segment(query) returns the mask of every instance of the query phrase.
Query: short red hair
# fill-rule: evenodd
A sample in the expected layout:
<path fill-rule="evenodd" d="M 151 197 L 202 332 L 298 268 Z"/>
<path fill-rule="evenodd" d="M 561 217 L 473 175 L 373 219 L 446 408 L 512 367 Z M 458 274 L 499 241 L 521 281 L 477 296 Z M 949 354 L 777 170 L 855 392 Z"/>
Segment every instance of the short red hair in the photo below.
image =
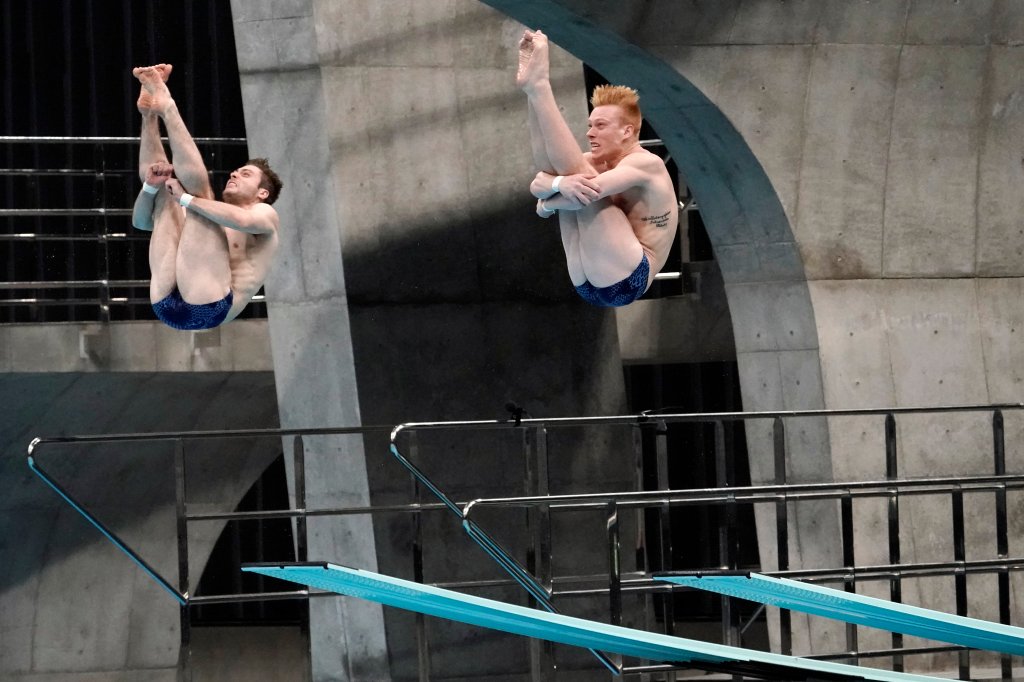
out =
<path fill-rule="evenodd" d="M 617 106 L 622 109 L 625 122 L 633 125 L 638 135 L 642 120 L 642 115 L 638 104 L 639 98 L 637 91 L 626 86 L 616 85 L 600 85 L 595 88 L 590 101 L 593 107 L 612 105 Z"/>

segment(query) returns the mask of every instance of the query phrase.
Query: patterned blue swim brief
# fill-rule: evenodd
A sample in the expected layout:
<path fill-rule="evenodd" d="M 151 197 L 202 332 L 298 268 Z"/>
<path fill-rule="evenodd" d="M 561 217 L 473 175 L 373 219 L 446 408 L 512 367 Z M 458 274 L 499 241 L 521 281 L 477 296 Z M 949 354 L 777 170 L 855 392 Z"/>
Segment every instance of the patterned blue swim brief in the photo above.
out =
<path fill-rule="evenodd" d="M 631 275 L 620 281 L 606 287 L 599 288 L 586 281 L 575 288 L 579 296 L 592 305 L 603 307 L 615 307 L 627 305 L 642 296 L 647 287 L 650 269 L 648 257 L 644 254 L 640 263 Z"/>
<path fill-rule="evenodd" d="M 168 296 L 152 305 L 154 311 L 157 317 L 168 326 L 180 330 L 198 330 L 211 329 L 223 323 L 232 306 L 234 293 L 230 292 L 222 299 L 211 303 L 201 304 L 191 304 L 183 300 L 176 287 Z"/>

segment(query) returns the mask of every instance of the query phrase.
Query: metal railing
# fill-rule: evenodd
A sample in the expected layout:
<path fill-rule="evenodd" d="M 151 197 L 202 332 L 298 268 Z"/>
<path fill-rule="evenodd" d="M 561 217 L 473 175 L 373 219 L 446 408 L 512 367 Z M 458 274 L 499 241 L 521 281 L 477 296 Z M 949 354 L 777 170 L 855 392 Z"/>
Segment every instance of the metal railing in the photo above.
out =
<path fill-rule="evenodd" d="M 465 589 L 519 584 L 541 608 L 554 608 L 555 601 L 576 598 L 607 598 L 610 623 L 622 622 L 624 594 L 643 597 L 649 625 L 655 602 L 660 603 L 665 632 L 673 633 L 672 586 L 653 580 L 647 565 L 671 570 L 671 509 L 698 506 L 724 510 L 717 538 L 721 561 L 707 570 L 747 568 L 738 565 L 736 513 L 742 506 L 765 505 L 775 511 L 775 538 L 759 538 L 761 543 L 774 541 L 779 565 L 767 574 L 837 584 L 850 591 L 866 581 L 887 581 L 891 600 L 900 602 L 904 580 L 926 576 L 952 576 L 957 614 L 966 615 L 968 607 L 967 575 L 989 573 L 997 575 L 999 622 L 1011 624 L 1010 573 L 1024 570 L 1024 557 L 1009 556 L 1007 492 L 1024 490 L 1024 474 L 1006 473 L 1004 412 L 1024 410 L 1022 404 L 877 410 L 821 410 L 744 413 L 678 414 L 644 414 L 608 417 L 407 423 L 391 429 L 390 454 L 413 476 L 412 501 L 406 504 L 307 509 L 305 470 L 305 438 L 338 434 L 381 437 L 389 427 L 371 427 L 156 433 L 34 439 L 29 448 L 29 466 L 181 604 L 182 643 L 186 668 L 190 641 L 189 608 L 194 605 L 316 597 L 322 593 L 302 591 L 190 596 L 188 525 L 213 521 L 291 518 L 296 520 L 296 559 L 307 561 L 306 520 L 311 517 L 398 513 L 409 516 L 414 539 L 409 559 L 414 579 L 424 583 L 424 553 L 430 548 L 422 533 L 421 514 L 443 511 L 456 516 L 468 535 L 510 576 L 509 580 L 482 579 L 430 584 Z M 38 459 L 45 449 L 128 442 L 171 442 L 174 449 L 178 560 L 177 583 L 160 575 L 46 472 Z M 548 478 L 549 430 L 565 428 L 628 428 L 636 451 L 642 448 L 641 431 L 654 430 L 659 472 L 666 469 L 668 425 L 682 423 L 713 424 L 719 487 L 694 490 L 671 490 L 659 474 L 658 490 L 564 495 L 550 495 Z M 197 513 L 188 510 L 186 442 L 216 439 L 292 438 L 295 510 Z M 457 435 L 468 431 L 495 430 L 519 435 L 523 455 L 525 495 L 460 502 L 450 499 L 416 463 L 422 456 L 417 433 L 438 430 Z M 838 418 L 874 416 L 884 421 L 885 480 L 789 484 L 786 477 L 786 424 L 802 418 Z M 992 471 L 969 476 L 909 479 L 898 477 L 897 417 L 916 414 L 942 415 L 959 412 L 990 413 L 992 430 Z M 839 502 L 843 565 L 820 568 L 790 567 L 788 517 L 793 505 L 814 499 Z M 587 575 L 555 576 L 552 567 L 551 525 L 553 515 L 578 512 L 602 513 L 606 526 L 607 566 Z M 947 496 L 952 520 L 954 554 L 949 561 L 909 563 L 900 559 L 906 540 L 900 528 L 900 500 L 922 495 Z M 725 443 L 725 424 L 771 421 L 776 480 L 768 485 L 734 486 Z M 886 503 L 889 562 L 878 565 L 857 565 L 854 550 L 853 501 L 878 498 Z M 880 650 L 859 650 L 856 626 L 846 626 L 846 650 L 821 657 L 851 659 L 889 657 L 895 670 L 903 670 L 906 656 L 957 651 L 961 679 L 971 675 L 970 650 L 953 645 L 904 647 L 902 635 L 891 634 L 891 647 Z M 993 498 L 996 557 L 968 558 L 965 553 L 964 497 L 987 494 Z M 483 508 L 529 509 L 526 525 L 531 545 L 513 554 L 492 539 L 475 518 Z M 638 558 L 643 570 L 623 572 L 620 545 L 620 513 L 635 512 L 641 537 L 660 536 L 659 557 Z M 761 608 L 744 622 L 729 598 L 722 597 L 722 641 L 739 645 Z M 594 652 L 605 666 L 621 674 L 673 673 L 677 666 L 645 662 L 625 666 L 620 658 Z M 531 672 L 535 680 L 551 679 L 552 663 L 550 646 L 531 642 Z M 421 615 L 417 619 L 420 680 L 430 679 L 429 625 Z M 792 624 L 788 611 L 780 610 L 778 640 L 783 654 L 792 652 Z M 1002 679 L 1012 678 L 1012 657 L 1001 655 Z M 654 527 L 645 527 L 644 509 L 659 511 Z"/>

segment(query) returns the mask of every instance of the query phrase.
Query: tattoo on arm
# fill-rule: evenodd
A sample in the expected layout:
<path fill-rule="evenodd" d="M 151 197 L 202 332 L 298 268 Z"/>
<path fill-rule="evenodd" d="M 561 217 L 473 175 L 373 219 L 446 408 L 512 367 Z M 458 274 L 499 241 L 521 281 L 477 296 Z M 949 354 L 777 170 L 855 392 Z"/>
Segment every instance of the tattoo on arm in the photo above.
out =
<path fill-rule="evenodd" d="M 642 220 L 650 223 L 659 228 L 665 228 L 668 224 L 671 211 L 668 211 L 663 214 L 650 216 L 644 216 Z"/>

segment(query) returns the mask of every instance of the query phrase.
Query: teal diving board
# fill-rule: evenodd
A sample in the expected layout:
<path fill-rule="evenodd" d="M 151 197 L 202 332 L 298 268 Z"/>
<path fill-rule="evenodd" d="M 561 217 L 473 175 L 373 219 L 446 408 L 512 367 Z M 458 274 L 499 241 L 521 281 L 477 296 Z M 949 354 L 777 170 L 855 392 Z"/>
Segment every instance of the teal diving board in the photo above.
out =
<path fill-rule="evenodd" d="M 694 667 L 727 670 L 773 679 L 849 680 L 856 679 L 901 682 L 933 680 L 937 678 L 802 658 L 705 642 L 627 628 L 500 602 L 365 571 L 322 562 L 311 563 L 251 564 L 243 566 L 243 570 L 275 577 L 316 588 L 442 618 L 550 641 L 657 661 L 690 664 Z"/>
<path fill-rule="evenodd" d="M 978 649 L 1024 656 L 1024 628 L 971 618 L 889 601 L 802 582 L 752 573 L 743 575 L 729 574 L 711 574 L 677 576 L 673 575 L 654 576 L 659 580 L 846 622 Z"/>

